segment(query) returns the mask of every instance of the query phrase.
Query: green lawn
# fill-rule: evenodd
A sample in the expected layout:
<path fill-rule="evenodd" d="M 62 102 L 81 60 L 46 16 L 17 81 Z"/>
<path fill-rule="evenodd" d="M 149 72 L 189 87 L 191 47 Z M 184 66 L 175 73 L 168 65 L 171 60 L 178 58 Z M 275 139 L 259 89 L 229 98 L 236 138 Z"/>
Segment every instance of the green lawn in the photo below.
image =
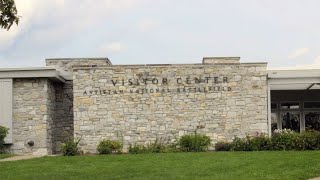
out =
<path fill-rule="evenodd" d="M 65 157 L 47 157 L 35 159 L 11 162 L 0 162 L 0 178 L 3 179 L 291 179 L 305 179 L 320 176 L 320 151 L 306 151 L 302 152 L 294 151 L 284 152 L 218 152 L 196 153 L 150 154 L 130 155 L 116 155 Z"/>

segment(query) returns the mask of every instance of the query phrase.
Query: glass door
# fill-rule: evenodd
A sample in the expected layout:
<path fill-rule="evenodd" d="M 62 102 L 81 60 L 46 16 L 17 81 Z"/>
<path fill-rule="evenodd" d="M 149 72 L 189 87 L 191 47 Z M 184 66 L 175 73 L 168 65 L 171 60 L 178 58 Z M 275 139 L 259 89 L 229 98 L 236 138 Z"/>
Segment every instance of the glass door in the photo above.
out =
<path fill-rule="evenodd" d="M 300 132 L 300 112 L 295 112 L 289 111 L 291 112 L 281 112 L 281 119 L 282 129 L 290 129 L 297 132 Z"/>
<path fill-rule="evenodd" d="M 300 103 L 298 102 L 282 102 L 280 108 L 280 116 L 281 128 L 284 129 L 290 129 L 297 132 L 300 132 L 300 122 L 301 118 L 300 107 Z"/>

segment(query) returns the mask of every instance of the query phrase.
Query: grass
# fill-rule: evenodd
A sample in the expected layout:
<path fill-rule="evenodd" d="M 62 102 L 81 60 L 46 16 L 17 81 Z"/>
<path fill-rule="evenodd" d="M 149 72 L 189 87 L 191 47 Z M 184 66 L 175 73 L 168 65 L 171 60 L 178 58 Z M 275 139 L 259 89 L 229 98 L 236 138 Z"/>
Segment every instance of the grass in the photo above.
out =
<path fill-rule="evenodd" d="M 0 162 L 0 178 L 3 179 L 247 179 L 305 179 L 320 176 L 320 151 L 271 151 L 267 152 L 217 152 L 195 153 L 179 153 L 157 154 L 121 155 L 88 156 L 66 157 L 61 156 L 57 157 L 47 157 L 28 160 L 9 162 Z"/>
<path fill-rule="evenodd" d="M 7 157 L 12 157 L 14 155 L 10 154 L 0 154 L 0 159 L 9 158 Z"/>

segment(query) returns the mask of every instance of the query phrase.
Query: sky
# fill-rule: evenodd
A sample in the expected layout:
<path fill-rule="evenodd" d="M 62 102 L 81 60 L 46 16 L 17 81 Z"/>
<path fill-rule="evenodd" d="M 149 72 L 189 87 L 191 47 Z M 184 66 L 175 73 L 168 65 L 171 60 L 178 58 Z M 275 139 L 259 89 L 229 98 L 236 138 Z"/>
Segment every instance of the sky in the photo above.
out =
<path fill-rule="evenodd" d="M 262 1 L 252 0 L 102 0 L 15 0 L 18 12 L 21 17 L 19 25 L 14 25 L 9 31 L 0 29 L 0 67 L 18 67 L 45 66 L 45 58 L 98 57 L 108 57 L 113 64 L 160 64 L 201 63 L 203 57 L 227 56 L 241 56 L 241 62 L 268 62 L 268 68 L 320 68 L 320 0 L 266 0 Z"/>

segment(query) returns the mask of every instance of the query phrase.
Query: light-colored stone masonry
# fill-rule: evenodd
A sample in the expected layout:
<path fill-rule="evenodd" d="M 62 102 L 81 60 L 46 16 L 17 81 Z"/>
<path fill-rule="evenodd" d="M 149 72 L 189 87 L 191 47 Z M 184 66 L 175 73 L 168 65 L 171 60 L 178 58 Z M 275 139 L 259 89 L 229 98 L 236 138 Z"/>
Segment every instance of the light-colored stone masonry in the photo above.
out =
<path fill-rule="evenodd" d="M 55 93 L 56 98 L 55 103 L 54 123 L 52 125 L 52 139 L 53 143 L 52 145 L 53 153 L 60 153 L 61 144 L 68 140 L 73 139 L 74 129 L 73 118 L 73 81 L 69 80 L 66 80 L 65 83 L 54 83 Z M 100 66 L 109 65 L 112 63 L 106 58 L 59 58 L 55 59 L 46 59 L 46 65 L 55 67 L 71 73 L 74 66 L 85 65 L 96 66 Z"/>
<path fill-rule="evenodd" d="M 41 78 L 33 79 L 28 78 L 26 79 L 14 79 L 13 84 L 13 144 L 11 148 L 11 151 L 16 154 L 33 154 L 37 155 L 46 154 L 52 154 L 52 140 L 51 136 L 52 130 L 51 126 L 53 121 L 54 111 L 54 102 L 55 92 L 53 87 L 51 81 L 45 78 Z M 33 141 L 35 145 L 31 146 L 27 143 L 30 142 Z"/>
<path fill-rule="evenodd" d="M 199 133 L 208 135 L 214 143 L 221 140 L 230 140 L 237 136 L 243 137 L 246 133 L 267 132 L 267 91 L 266 64 L 261 63 L 249 64 L 232 63 L 228 64 L 212 64 L 183 65 L 144 65 L 120 66 L 76 67 L 73 72 L 74 110 L 74 138 L 81 138 L 80 145 L 85 152 L 96 152 L 96 147 L 99 141 L 105 138 L 123 140 L 125 150 L 132 144 L 139 143 L 143 144 L 155 141 L 159 137 L 167 141 L 174 141 L 182 135 L 193 133 L 197 127 L 204 127 L 198 130 Z"/>

